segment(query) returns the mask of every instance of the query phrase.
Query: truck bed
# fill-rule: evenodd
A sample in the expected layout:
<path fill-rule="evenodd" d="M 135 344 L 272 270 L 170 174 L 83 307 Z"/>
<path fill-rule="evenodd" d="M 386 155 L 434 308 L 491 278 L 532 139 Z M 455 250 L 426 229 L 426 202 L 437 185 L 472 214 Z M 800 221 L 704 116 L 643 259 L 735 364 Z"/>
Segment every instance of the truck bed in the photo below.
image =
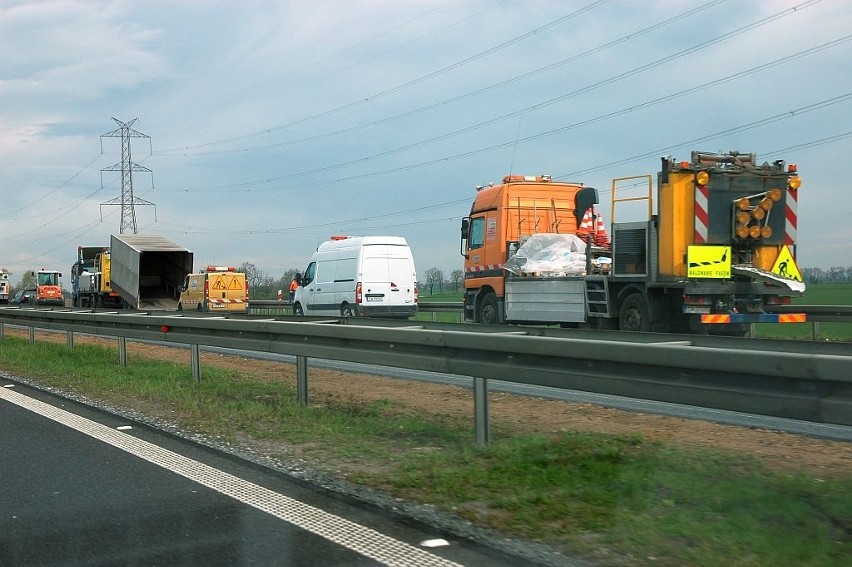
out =
<path fill-rule="evenodd" d="M 506 280 L 506 296 L 505 308 L 507 321 L 552 323 L 571 322 L 586 322 L 585 303 L 585 280 L 578 276 L 563 276 L 561 277 L 514 277 Z"/>

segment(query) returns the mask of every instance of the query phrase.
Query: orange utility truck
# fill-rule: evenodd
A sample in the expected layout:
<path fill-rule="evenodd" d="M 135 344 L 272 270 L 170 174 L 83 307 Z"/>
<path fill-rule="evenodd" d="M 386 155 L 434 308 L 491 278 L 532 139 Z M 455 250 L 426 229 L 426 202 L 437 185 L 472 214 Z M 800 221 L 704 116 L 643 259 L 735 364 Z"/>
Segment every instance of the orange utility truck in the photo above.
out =
<path fill-rule="evenodd" d="M 593 206 L 598 202 L 596 189 L 577 183 L 554 182 L 547 176 L 506 176 L 501 184 L 478 188 L 469 216 L 462 220 L 461 248 L 465 271 L 464 319 L 482 323 L 523 323 L 662 332 L 701 332 L 738 335 L 747 333 L 752 322 L 805 322 L 804 313 L 776 314 L 772 309 L 803 293 L 805 287 L 795 261 L 799 178 L 796 165 L 778 161 L 758 165 L 756 155 L 736 152 L 721 154 L 695 151 L 688 162 L 665 157 L 657 177 L 658 203 L 654 203 L 651 175 L 613 179 L 611 231 L 608 235 Z M 616 208 L 626 208 L 628 200 L 648 211 L 639 222 L 615 222 Z M 624 187 L 638 184 L 648 189 L 638 196 L 624 196 Z"/>
<path fill-rule="evenodd" d="M 60 282 L 62 276 L 61 272 L 42 269 L 31 274 L 35 278 L 36 288 L 35 305 L 53 305 L 64 306 L 64 298 Z"/>

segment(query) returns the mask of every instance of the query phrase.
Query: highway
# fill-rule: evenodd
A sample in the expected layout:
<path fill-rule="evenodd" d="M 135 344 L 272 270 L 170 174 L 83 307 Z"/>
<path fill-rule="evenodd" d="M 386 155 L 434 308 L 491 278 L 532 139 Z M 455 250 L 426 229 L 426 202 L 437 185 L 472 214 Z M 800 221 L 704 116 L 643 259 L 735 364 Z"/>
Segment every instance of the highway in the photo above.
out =
<path fill-rule="evenodd" d="M 507 566 L 520 564 L 520 559 L 445 534 L 387 510 L 375 508 L 313 487 L 271 470 L 103 412 L 2 379 L 0 386 L 0 443 L 4 453 L 0 463 L 0 565 L 69 565 L 94 564 L 183 565 L 296 565 L 300 566 L 363 565 Z"/>

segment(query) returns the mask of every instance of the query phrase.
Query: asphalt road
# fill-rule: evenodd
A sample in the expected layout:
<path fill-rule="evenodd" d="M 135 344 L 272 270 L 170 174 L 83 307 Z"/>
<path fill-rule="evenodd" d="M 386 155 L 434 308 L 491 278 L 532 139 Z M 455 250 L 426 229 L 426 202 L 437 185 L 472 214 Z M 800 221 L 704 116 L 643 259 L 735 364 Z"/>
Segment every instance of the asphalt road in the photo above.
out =
<path fill-rule="evenodd" d="M 329 493 L 270 470 L 97 410 L 29 388 L 0 380 L 0 565 L 260 565 L 317 566 L 360 565 L 510 566 L 528 562 L 446 534 L 402 516 Z"/>

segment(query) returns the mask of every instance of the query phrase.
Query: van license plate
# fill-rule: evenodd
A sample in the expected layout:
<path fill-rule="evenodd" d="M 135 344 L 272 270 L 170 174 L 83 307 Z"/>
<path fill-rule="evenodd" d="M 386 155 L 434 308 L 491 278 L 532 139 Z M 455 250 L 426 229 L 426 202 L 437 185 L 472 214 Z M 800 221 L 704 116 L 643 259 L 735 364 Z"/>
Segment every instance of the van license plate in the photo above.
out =
<path fill-rule="evenodd" d="M 382 301 L 384 297 L 383 295 L 379 294 L 367 294 L 365 299 L 369 302 Z"/>

